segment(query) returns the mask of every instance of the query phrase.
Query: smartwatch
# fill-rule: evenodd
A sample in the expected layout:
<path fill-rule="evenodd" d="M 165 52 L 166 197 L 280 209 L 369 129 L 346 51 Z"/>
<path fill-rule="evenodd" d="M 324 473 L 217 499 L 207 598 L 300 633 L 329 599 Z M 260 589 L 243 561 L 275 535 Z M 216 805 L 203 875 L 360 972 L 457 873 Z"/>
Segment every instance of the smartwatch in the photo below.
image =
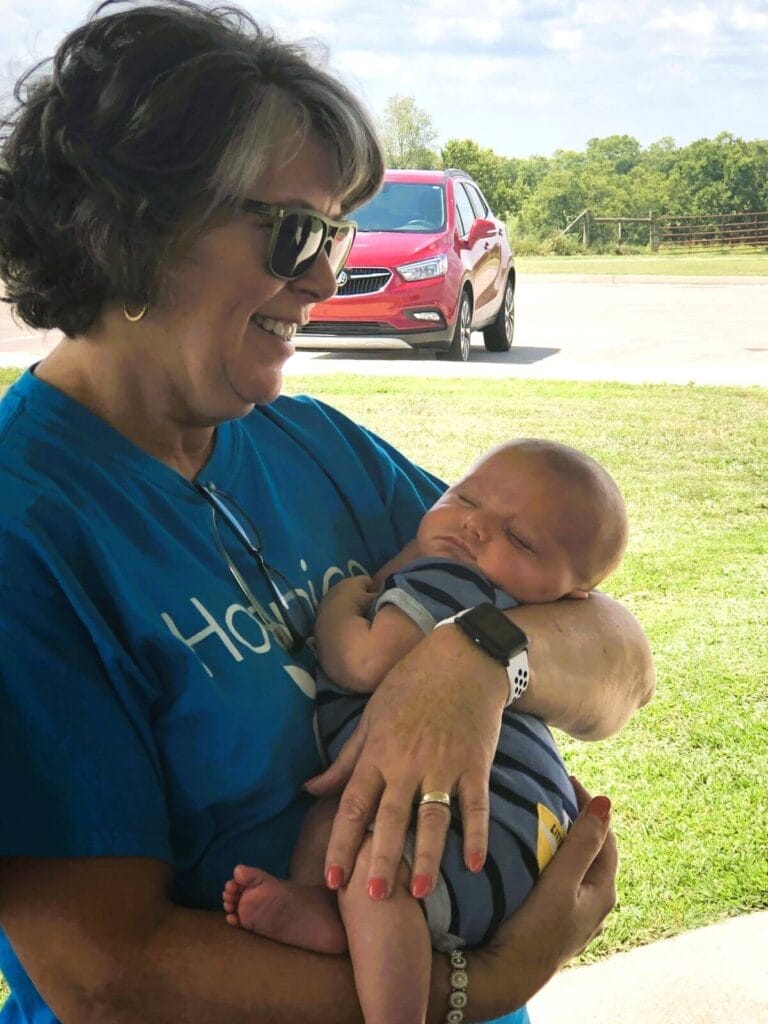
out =
<path fill-rule="evenodd" d="M 473 643 L 506 668 L 509 680 L 510 690 L 505 708 L 525 693 L 529 680 L 528 656 L 528 636 L 502 612 L 491 603 L 485 603 L 461 612 L 436 624 L 435 628 L 452 623 L 459 627 Z"/>

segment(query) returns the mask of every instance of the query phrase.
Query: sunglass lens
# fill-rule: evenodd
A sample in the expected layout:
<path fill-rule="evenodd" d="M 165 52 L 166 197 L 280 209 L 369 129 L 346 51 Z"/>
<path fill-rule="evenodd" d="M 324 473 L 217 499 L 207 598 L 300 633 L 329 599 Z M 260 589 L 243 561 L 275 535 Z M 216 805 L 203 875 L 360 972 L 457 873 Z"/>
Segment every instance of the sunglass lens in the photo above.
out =
<path fill-rule="evenodd" d="M 339 228 L 330 242 L 329 261 L 334 275 L 337 275 L 343 267 L 349 256 L 355 237 L 355 228 L 351 225 Z"/>
<path fill-rule="evenodd" d="M 325 235 L 325 226 L 320 219 L 304 213 L 289 213 L 284 216 L 276 236 L 271 257 L 271 268 L 276 275 L 285 278 L 298 278 L 308 271 L 322 247 Z"/>

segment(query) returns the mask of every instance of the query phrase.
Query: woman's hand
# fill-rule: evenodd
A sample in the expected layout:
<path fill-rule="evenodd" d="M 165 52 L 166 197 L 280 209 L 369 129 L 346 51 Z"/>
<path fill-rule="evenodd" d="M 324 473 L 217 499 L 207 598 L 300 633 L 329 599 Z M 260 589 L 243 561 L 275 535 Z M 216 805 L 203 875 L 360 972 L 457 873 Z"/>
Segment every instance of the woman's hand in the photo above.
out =
<path fill-rule="evenodd" d="M 615 882 L 618 860 L 615 838 L 610 828 L 610 801 L 604 795 L 593 798 L 573 779 L 581 812 L 562 845 L 519 910 L 505 922 L 487 947 L 470 952 L 470 994 L 472 1015 L 484 1019 L 500 1016 L 515 1006 L 523 1005 L 566 963 L 581 952 L 603 928 L 604 920 L 616 902 Z"/>
<path fill-rule="evenodd" d="M 391 891 L 416 799 L 427 791 L 444 791 L 457 797 L 463 821 L 465 862 L 471 870 L 479 870 L 486 855 L 488 824 L 488 777 L 499 734 L 501 715 L 509 687 L 505 669 L 471 646 L 455 626 L 446 626 L 431 634 L 395 666 L 370 698 L 358 728 L 328 770 L 307 783 L 307 789 L 315 795 L 330 793 L 345 783 L 326 856 L 326 881 L 331 888 L 339 888 L 349 877 L 361 842 L 369 823 L 376 818 L 369 875 L 369 892 L 373 898 L 383 898 Z M 446 807 L 428 803 L 418 811 L 415 855 L 412 870 L 412 890 L 421 897 L 432 890 L 441 858 L 450 817 Z"/>

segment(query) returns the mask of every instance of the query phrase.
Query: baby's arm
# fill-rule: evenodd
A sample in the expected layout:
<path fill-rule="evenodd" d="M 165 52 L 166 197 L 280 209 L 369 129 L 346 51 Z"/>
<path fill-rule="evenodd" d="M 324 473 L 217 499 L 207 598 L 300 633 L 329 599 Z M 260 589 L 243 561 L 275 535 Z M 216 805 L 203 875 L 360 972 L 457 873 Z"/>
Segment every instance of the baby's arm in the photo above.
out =
<path fill-rule="evenodd" d="M 315 634 L 319 659 L 327 675 L 339 685 L 357 692 L 372 692 L 393 666 L 423 639 L 424 633 L 407 615 L 392 605 L 387 605 L 378 612 L 372 623 L 367 620 L 366 613 L 376 595 L 370 588 L 370 577 L 358 576 L 341 581 L 333 587 L 320 603 L 316 621 Z"/>

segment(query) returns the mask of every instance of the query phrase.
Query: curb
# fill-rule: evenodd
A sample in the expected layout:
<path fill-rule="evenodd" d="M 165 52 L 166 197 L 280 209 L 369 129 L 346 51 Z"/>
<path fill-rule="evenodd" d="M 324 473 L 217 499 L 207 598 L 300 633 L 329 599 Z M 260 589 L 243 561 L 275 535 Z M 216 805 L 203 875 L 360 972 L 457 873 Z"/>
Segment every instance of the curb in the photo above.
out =
<path fill-rule="evenodd" d="M 602 962 L 563 970 L 528 1004 L 532 1024 L 716 1024 L 768 1024 L 768 911 L 760 911 L 720 922 L 611 956 Z"/>
<path fill-rule="evenodd" d="M 725 285 L 768 286 L 768 276 L 714 276 L 698 275 L 684 276 L 672 275 L 592 274 L 564 273 L 560 274 L 528 272 L 520 270 L 517 278 L 524 278 L 527 283 L 538 281 L 549 283 L 575 283 L 626 284 L 699 285 Z"/>

